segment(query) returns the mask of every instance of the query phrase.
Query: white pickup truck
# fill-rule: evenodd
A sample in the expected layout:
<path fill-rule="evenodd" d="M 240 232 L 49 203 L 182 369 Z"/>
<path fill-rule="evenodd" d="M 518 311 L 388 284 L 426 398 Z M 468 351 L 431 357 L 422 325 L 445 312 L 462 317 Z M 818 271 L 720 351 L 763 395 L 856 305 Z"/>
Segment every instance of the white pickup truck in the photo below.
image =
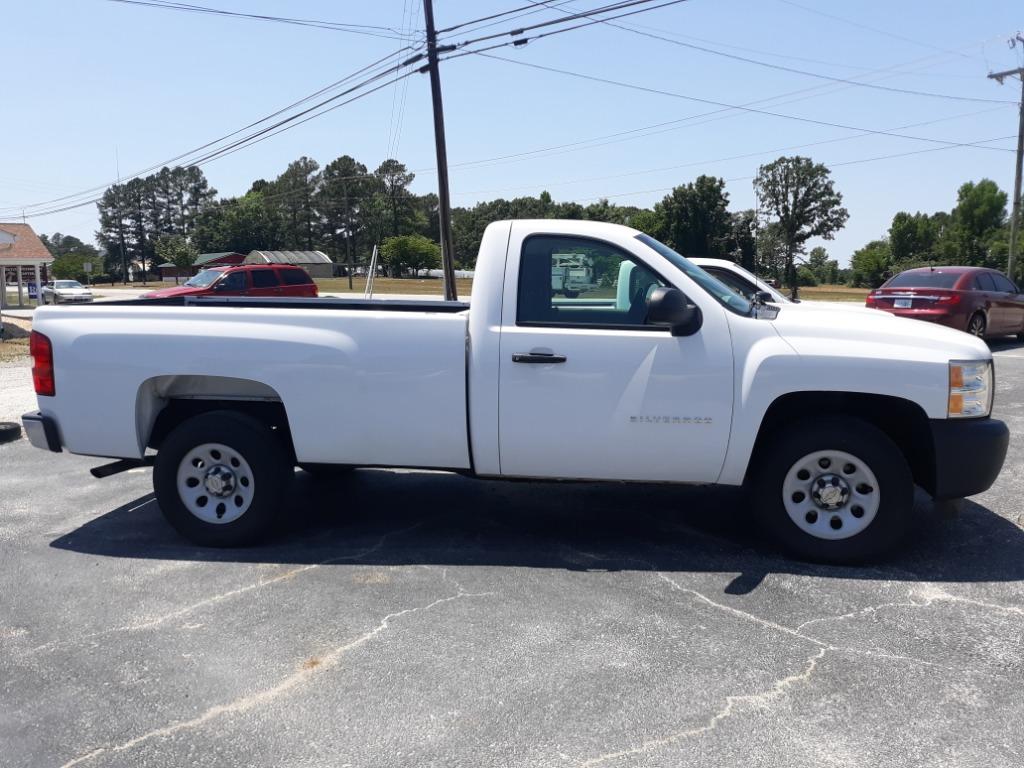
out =
<path fill-rule="evenodd" d="M 268 532 L 289 488 L 294 469 L 378 466 L 442 469 L 485 477 L 745 485 L 756 517 L 793 554 L 820 561 L 851 562 L 873 557 L 898 541 L 908 529 L 915 483 L 939 500 L 984 492 L 1001 470 L 1009 438 L 1005 424 L 990 417 L 994 388 L 992 356 L 984 343 L 964 333 L 879 312 L 804 311 L 751 303 L 663 244 L 629 227 L 591 222 L 539 220 L 494 222 L 482 239 L 471 303 L 302 299 L 190 298 L 37 309 L 31 345 L 39 409 L 22 420 L 32 443 L 46 449 L 122 459 L 93 474 L 153 463 L 155 493 L 163 514 L 178 531 L 199 544 L 225 546 L 251 542 Z M 594 266 L 593 288 L 574 298 L 552 295 L 552 256 L 585 253 Z"/>

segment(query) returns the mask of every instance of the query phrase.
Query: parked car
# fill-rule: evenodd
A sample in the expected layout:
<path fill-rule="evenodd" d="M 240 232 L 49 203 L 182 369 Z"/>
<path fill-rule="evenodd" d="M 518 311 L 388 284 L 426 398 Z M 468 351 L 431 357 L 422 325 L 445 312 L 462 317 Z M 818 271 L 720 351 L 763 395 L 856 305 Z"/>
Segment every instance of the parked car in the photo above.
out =
<path fill-rule="evenodd" d="M 143 299 L 159 299 L 180 296 L 200 296 L 204 295 L 270 297 L 318 297 L 317 285 L 302 267 L 291 265 L 268 264 L 215 267 L 203 270 L 182 285 L 160 289 L 144 294 Z"/>
<path fill-rule="evenodd" d="M 753 300 L 757 294 L 761 293 L 764 300 L 772 303 L 786 305 L 793 305 L 793 301 L 784 295 L 767 281 L 761 279 L 735 262 L 724 259 L 693 257 L 689 259 L 724 284 L 749 300 Z"/>
<path fill-rule="evenodd" d="M 697 265 L 738 294 L 752 301 L 756 298 L 768 303 L 784 306 L 793 311 L 802 311 L 810 309 L 817 309 L 827 306 L 830 310 L 851 313 L 864 313 L 869 311 L 856 302 L 825 302 L 810 300 L 793 300 L 781 293 L 771 280 L 763 280 L 736 263 L 728 260 L 702 257 L 694 257 L 689 260 Z"/>
<path fill-rule="evenodd" d="M 960 498 L 988 490 L 1002 467 L 1010 437 L 1005 423 L 991 418 L 994 386 L 992 353 L 982 341 L 957 331 L 861 309 L 855 321 L 844 311 L 753 304 L 662 243 L 629 227 L 591 221 L 523 220 L 492 223 L 483 233 L 471 303 L 348 299 L 207 299 L 179 304 L 133 301 L 36 312 L 30 346 L 39 410 L 22 418 L 33 446 L 122 460 L 93 470 L 97 477 L 151 463 L 160 511 L 181 534 L 202 545 L 237 546 L 265 536 L 287 505 L 295 465 L 315 471 L 375 465 L 438 469 L 489 478 L 587 480 L 747 486 L 751 514 L 795 554 L 815 560 L 849 562 L 877 556 L 911 531 L 915 483 L 938 499 Z M 550 279 L 554 254 L 586 251 L 603 267 L 592 296 L 580 299 L 552 296 Z"/>
<path fill-rule="evenodd" d="M 41 291 L 41 303 L 46 304 L 56 304 L 87 303 L 92 302 L 94 297 L 91 289 L 74 280 L 56 280 L 44 284 Z"/>
<path fill-rule="evenodd" d="M 967 332 L 980 338 L 1015 335 L 1024 342 L 1024 296 L 1013 282 L 999 271 L 985 268 L 959 266 L 913 268 L 894 276 L 867 296 L 866 306 L 907 318 L 931 321 Z"/>

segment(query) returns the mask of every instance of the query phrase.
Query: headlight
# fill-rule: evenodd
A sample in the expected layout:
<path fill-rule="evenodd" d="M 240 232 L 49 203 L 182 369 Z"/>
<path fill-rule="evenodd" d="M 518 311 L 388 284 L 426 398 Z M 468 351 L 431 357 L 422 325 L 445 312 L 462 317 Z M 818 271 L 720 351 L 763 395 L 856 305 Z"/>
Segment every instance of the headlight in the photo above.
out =
<path fill-rule="evenodd" d="M 948 418 L 958 418 L 983 417 L 990 414 L 993 396 L 993 375 L 992 360 L 985 361 L 950 361 L 949 368 Z"/>

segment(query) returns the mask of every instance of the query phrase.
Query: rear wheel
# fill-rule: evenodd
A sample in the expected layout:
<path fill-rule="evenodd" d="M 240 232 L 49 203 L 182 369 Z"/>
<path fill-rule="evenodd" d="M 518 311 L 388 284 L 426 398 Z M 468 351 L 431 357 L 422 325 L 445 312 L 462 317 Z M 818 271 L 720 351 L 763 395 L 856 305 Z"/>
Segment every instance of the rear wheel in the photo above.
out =
<path fill-rule="evenodd" d="M 248 416 L 230 411 L 214 411 L 188 419 L 171 432 L 162 443 L 154 465 L 154 488 L 161 511 L 172 526 L 189 540 L 204 546 L 230 547 L 253 543 L 269 531 L 280 508 L 292 469 L 286 452 L 280 441 L 267 426 Z"/>
<path fill-rule="evenodd" d="M 759 518 L 766 530 L 790 552 L 801 558 L 818 562 L 853 563 L 875 558 L 897 544 L 907 531 L 913 502 L 914 482 L 905 458 L 888 436 L 868 423 L 853 418 L 838 417 L 792 425 L 768 451 L 762 451 L 751 487 Z"/>
<path fill-rule="evenodd" d="M 987 325 L 985 317 L 982 313 L 978 312 L 973 315 L 970 319 L 967 328 L 967 332 L 979 338 L 984 338 Z"/>

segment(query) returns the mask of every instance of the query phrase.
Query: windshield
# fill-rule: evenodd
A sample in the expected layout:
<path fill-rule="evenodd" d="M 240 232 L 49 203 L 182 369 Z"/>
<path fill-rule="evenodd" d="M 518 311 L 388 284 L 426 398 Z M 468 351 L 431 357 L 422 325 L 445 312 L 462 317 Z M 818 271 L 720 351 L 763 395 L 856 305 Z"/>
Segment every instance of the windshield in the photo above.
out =
<path fill-rule="evenodd" d="M 224 271 L 213 269 L 208 269 L 200 272 L 185 283 L 186 286 L 193 287 L 200 287 L 204 288 L 209 286 L 220 277 L 221 277 Z"/>
<path fill-rule="evenodd" d="M 951 289 L 960 278 L 962 273 L 948 273 L 935 270 L 927 272 L 904 272 L 894 277 L 883 286 L 887 288 L 904 287 L 922 287 Z"/>
<path fill-rule="evenodd" d="M 55 287 L 59 289 L 65 289 L 84 288 L 78 281 L 70 280 L 59 280 L 55 282 Z"/>
<path fill-rule="evenodd" d="M 672 249 L 645 234 L 641 233 L 636 236 L 638 240 L 654 250 L 667 259 L 727 309 L 741 315 L 749 315 L 752 308 L 751 302 L 736 293 L 730 288 Z"/>

